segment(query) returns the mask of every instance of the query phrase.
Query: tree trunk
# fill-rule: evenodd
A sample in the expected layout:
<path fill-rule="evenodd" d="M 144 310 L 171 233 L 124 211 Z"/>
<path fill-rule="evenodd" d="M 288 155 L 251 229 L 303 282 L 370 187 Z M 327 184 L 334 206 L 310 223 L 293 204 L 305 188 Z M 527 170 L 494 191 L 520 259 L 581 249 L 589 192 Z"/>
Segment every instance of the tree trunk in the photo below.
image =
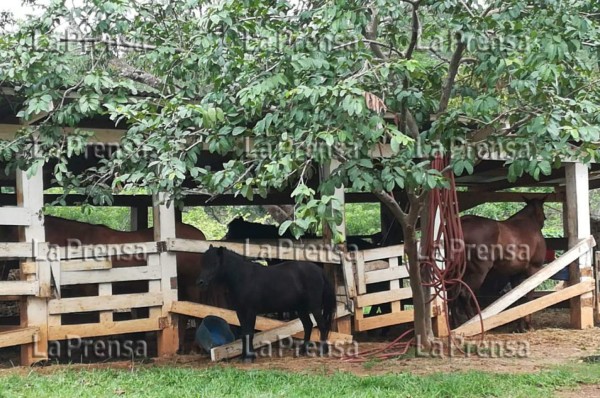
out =
<path fill-rule="evenodd" d="M 426 352 L 430 350 L 434 338 L 431 319 L 431 310 L 430 295 L 428 294 L 429 288 L 423 286 L 423 282 L 417 246 L 416 231 L 411 228 L 405 232 L 405 240 L 404 247 L 408 260 L 410 283 L 413 295 L 414 321 L 415 336 L 419 347 Z"/>
<path fill-rule="evenodd" d="M 423 205 L 426 195 L 420 197 L 415 195 L 414 192 L 408 194 L 410 206 L 407 213 L 404 212 L 394 197 L 389 194 L 382 191 L 374 191 L 373 193 L 381 200 L 383 204 L 389 208 L 402 227 L 404 238 L 404 251 L 408 258 L 410 284 L 413 294 L 414 320 L 415 337 L 420 348 L 426 351 L 430 351 L 433 340 L 433 331 L 431 317 L 431 308 L 429 288 L 423 287 L 423 279 L 421 274 L 420 259 L 417 246 L 416 227 L 419 218 L 422 214 Z M 422 221 L 421 226 L 425 225 Z"/>

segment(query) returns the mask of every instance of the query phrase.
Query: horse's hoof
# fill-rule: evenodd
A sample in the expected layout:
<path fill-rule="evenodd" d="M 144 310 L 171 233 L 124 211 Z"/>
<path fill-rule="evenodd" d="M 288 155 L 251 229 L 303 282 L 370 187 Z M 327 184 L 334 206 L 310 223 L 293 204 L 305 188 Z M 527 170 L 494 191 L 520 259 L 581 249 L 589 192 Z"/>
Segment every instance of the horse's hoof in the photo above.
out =
<path fill-rule="evenodd" d="M 329 344 L 327 343 L 321 343 L 319 350 L 320 356 L 325 356 L 329 354 Z"/>
<path fill-rule="evenodd" d="M 46 367 L 51 365 L 51 361 L 49 359 L 45 359 L 43 360 L 37 361 L 31 364 L 31 367 Z"/>
<path fill-rule="evenodd" d="M 251 364 L 255 362 L 256 358 L 254 357 L 245 357 L 241 359 L 241 362 L 244 364 Z"/>

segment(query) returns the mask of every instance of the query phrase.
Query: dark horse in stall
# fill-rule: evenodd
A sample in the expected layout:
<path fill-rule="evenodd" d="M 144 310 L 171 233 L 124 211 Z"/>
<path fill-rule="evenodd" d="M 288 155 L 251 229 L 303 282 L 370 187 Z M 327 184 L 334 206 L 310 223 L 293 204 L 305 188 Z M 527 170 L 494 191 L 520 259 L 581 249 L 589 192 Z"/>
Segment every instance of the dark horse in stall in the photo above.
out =
<path fill-rule="evenodd" d="M 291 233 L 288 229 L 283 235 L 279 236 L 279 228 L 274 225 L 268 225 L 246 221 L 241 217 L 237 217 L 228 224 L 228 229 L 224 239 L 227 240 L 263 239 L 272 239 L 283 238 L 294 239 Z"/>
<path fill-rule="evenodd" d="M 327 341 L 336 310 L 336 298 L 334 289 L 321 268 L 312 262 L 290 261 L 267 267 L 253 262 L 238 254 L 221 247 L 215 247 L 211 245 L 204 255 L 202 269 L 196 283 L 201 288 L 208 288 L 213 282 L 220 281 L 228 288 L 241 326 L 242 342 L 242 359 L 246 362 L 253 361 L 256 356 L 253 346 L 254 329 L 257 315 L 273 312 L 293 311 L 297 312 L 304 328 L 304 343 L 301 349 L 306 352 L 313 326 L 310 316 L 312 313 L 320 332 L 320 353 L 326 353 L 328 348 Z"/>
<path fill-rule="evenodd" d="M 498 278 L 501 282 L 498 286 L 506 283 L 506 279 L 510 280 L 511 285 L 515 287 L 526 278 L 534 274 L 543 266 L 546 254 L 546 244 L 541 231 L 544 225 L 545 217 L 543 207 L 544 199 L 525 200 L 527 206 L 503 222 L 482 217 L 469 215 L 461 218 L 467 262 L 463 281 L 477 295 L 488 275 Z M 455 326 L 462 324 L 476 315 L 470 294 L 463 286 L 459 291 L 458 296 L 451 305 Z M 520 330 L 531 329 L 530 317 L 526 317 L 521 321 Z M 530 299 L 532 294 L 528 294 L 526 300 Z"/>

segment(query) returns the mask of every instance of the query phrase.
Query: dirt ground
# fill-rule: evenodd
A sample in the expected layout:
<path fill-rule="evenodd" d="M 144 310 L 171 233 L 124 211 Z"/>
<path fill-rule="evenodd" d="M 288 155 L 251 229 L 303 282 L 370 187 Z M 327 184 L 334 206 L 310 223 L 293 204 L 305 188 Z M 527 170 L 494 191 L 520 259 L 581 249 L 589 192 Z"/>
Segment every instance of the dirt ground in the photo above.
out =
<path fill-rule="evenodd" d="M 547 310 L 534 316 L 533 323 L 536 331 L 521 334 L 504 331 L 486 334 L 487 348 L 480 348 L 478 354 L 474 348 L 481 339 L 475 339 L 462 345 L 470 347 L 472 352 L 466 355 L 458 352 L 451 356 L 446 353 L 442 358 L 415 357 L 414 351 L 403 357 L 381 361 L 371 360 L 364 363 L 350 363 L 337 356 L 327 358 L 305 357 L 294 358 L 292 350 L 285 350 L 283 356 L 274 355 L 270 358 L 259 358 L 255 364 L 243 364 L 236 360 L 229 361 L 226 365 L 247 369 L 273 369 L 306 373 L 329 374 L 339 371 L 344 371 L 359 375 L 367 375 L 388 373 L 409 372 L 416 374 L 428 374 L 436 372 L 452 372 L 474 370 L 481 370 L 499 373 L 535 372 L 557 365 L 582 361 L 587 357 L 600 355 L 600 329 L 578 330 L 568 330 L 569 315 L 567 310 Z M 206 355 L 184 355 L 166 359 L 155 359 L 150 361 L 153 365 L 178 366 L 198 368 L 204 368 L 224 365 L 212 363 Z M 389 343 L 375 340 L 393 340 L 401 332 L 390 329 L 386 337 L 358 336 L 358 352 L 384 347 Z M 125 368 L 149 366 L 125 361 L 84 365 L 68 365 L 72 367 L 117 368 Z M 27 372 L 25 368 L 12 367 L 10 362 L 2 361 L 4 366 L 0 366 L 0 376 L 12 372 Z M 582 396 L 600 396 L 600 386 L 584 386 L 591 393 Z M 40 371 L 51 372 L 60 366 L 48 366 Z M 568 398 L 577 395 L 563 395 Z"/>

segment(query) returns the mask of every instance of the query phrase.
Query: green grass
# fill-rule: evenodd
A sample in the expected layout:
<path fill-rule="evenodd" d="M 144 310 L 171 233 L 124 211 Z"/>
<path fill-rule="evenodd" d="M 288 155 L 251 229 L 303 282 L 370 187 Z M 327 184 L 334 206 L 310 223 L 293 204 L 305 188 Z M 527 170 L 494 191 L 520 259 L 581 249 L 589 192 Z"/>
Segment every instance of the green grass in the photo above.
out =
<path fill-rule="evenodd" d="M 552 396 L 552 392 L 559 388 L 575 387 L 580 384 L 600 383 L 600 364 L 578 364 L 542 371 L 535 374 L 497 374 L 478 372 L 435 374 L 427 376 L 417 376 L 406 373 L 390 374 L 379 376 L 357 376 L 346 373 L 335 373 L 331 375 L 294 373 L 268 370 L 242 370 L 229 367 L 217 367 L 206 369 L 155 367 L 144 367 L 134 371 L 120 370 L 83 370 L 62 368 L 44 375 L 34 372 L 25 376 L 15 375 L 0 377 L 0 397 L 106 397 L 117 396 L 140 397 L 328 397 L 336 396 L 357 397 L 522 397 L 531 398 Z"/>

